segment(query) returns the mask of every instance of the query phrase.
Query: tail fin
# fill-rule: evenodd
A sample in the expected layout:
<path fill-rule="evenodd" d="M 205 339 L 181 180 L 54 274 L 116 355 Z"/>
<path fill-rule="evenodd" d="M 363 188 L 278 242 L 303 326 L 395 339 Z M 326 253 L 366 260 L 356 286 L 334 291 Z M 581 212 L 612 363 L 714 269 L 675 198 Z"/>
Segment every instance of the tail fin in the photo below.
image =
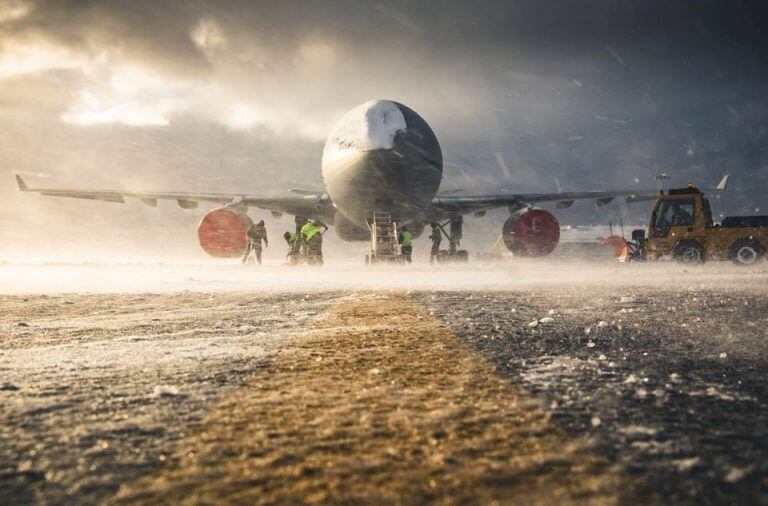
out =
<path fill-rule="evenodd" d="M 716 190 L 725 190 L 727 187 L 729 180 L 729 175 L 725 175 L 721 180 L 716 187 Z"/>
<path fill-rule="evenodd" d="M 19 191 L 27 191 L 28 187 L 24 180 L 22 179 L 20 175 L 16 174 L 15 173 L 15 177 Z"/>

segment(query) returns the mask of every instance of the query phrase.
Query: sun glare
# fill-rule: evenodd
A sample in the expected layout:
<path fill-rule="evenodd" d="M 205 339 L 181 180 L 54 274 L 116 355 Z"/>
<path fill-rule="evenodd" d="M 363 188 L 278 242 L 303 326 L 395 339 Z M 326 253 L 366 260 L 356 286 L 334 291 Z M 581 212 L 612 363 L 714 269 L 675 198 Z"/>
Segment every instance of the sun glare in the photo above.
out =
<path fill-rule="evenodd" d="M 114 103 L 105 103 L 90 91 L 82 92 L 80 98 L 68 111 L 61 115 L 61 119 L 65 122 L 80 125 L 90 125 L 116 123 L 134 126 L 167 126 L 170 121 L 171 114 L 183 107 L 183 102 L 173 99 L 161 99 L 143 102 L 136 100 Z"/>
<path fill-rule="evenodd" d="M 19 0 L 7 0 L 4 2 L 0 3 L 0 23 L 19 20 L 25 17 L 33 10 L 34 6 L 32 3 Z"/>
<path fill-rule="evenodd" d="M 76 69 L 87 70 L 88 64 L 87 60 L 67 49 L 40 42 L 26 43 L 21 43 L 14 41 L 2 42 L 0 49 L 0 79 L 42 71 Z"/>

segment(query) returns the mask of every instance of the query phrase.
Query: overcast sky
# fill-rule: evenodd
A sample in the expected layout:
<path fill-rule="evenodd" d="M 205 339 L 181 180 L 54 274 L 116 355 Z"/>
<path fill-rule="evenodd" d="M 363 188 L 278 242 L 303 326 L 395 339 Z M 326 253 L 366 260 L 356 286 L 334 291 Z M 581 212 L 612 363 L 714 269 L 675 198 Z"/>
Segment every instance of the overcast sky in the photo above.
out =
<path fill-rule="evenodd" d="M 169 208 L 158 209 L 40 198 L 13 192 L 12 172 L 22 173 L 33 183 L 68 186 L 279 193 L 296 186 L 320 187 L 319 162 L 325 135 L 343 113 L 370 98 L 396 99 L 417 111 L 432 125 L 442 145 L 446 162 L 444 186 L 479 191 L 503 188 L 520 192 L 650 187 L 658 170 L 670 172 L 680 182 L 714 183 L 724 171 L 734 175 L 734 190 L 721 207 L 741 211 L 767 208 L 768 54 L 766 27 L 768 4 L 762 1 L 654 0 L 380 2 L 132 1 L 0 0 L 0 260 L 8 245 L 37 244 L 43 226 L 60 241 L 97 235 L 105 249 L 119 236 L 134 246 L 147 238 L 173 237 L 172 243 L 195 247 L 194 227 L 200 216 Z M 558 214 L 563 222 L 606 220 L 586 203 Z M 613 213 L 641 213 L 617 206 Z M 490 225 L 500 229 L 503 216 Z"/>

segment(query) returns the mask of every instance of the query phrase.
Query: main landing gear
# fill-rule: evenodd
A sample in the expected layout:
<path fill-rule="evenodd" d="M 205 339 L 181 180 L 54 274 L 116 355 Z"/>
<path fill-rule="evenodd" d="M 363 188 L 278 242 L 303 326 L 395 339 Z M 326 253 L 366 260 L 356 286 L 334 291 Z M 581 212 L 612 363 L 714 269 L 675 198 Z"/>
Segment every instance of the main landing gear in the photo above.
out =
<path fill-rule="evenodd" d="M 447 262 L 467 262 L 469 256 L 467 250 L 460 249 L 460 243 L 463 236 L 463 216 L 452 216 L 448 221 L 438 224 L 442 232 L 448 240 L 449 247 L 448 250 L 440 250 L 436 258 L 439 263 Z M 446 233 L 446 226 L 450 228 Z"/>

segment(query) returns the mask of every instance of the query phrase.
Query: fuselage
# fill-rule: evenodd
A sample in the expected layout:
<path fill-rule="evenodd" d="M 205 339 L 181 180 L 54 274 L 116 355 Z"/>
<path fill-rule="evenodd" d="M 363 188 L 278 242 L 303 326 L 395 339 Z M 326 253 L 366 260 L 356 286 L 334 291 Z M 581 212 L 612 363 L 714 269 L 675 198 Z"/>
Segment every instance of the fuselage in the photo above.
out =
<path fill-rule="evenodd" d="M 389 212 L 398 223 L 407 223 L 418 218 L 430 204 L 438 191 L 442 176 L 442 154 L 437 138 L 425 120 L 408 107 L 393 101 L 379 100 L 365 103 L 352 110 L 341 119 L 327 140 L 323 153 L 322 174 L 326 188 L 338 212 L 356 226 L 366 230 L 374 212 Z"/>

